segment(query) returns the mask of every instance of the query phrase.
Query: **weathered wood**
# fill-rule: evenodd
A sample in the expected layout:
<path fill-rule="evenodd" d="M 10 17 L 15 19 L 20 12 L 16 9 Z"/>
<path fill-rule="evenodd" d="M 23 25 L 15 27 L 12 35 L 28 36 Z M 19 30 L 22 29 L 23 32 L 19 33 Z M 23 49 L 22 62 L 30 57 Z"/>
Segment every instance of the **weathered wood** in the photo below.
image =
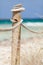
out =
<path fill-rule="evenodd" d="M 20 65 L 20 46 L 21 34 L 21 25 L 19 31 L 19 37 L 18 35 L 19 39 L 18 37 L 18 43 L 17 54 L 17 65 Z"/>
<path fill-rule="evenodd" d="M 21 31 L 20 33 L 21 29 L 21 28 L 20 24 L 17 28 L 12 30 L 12 52 L 11 53 L 12 55 L 11 60 L 12 58 L 11 63 L 13 65 L 20 65 L 20 35 Z M 23 11 L 24 11 L 24 9 L 21 4 L 16 5 L 11 11 L 13 12 L 12 20 L 13 19 L 14 20 L 12 26 L 15 26 L 16 23 L 21 21 L 21 17 L 20 12 Z"/>
<path fill-rule="evenodd" d="M 16 21 L 14 22 L 20 22 L 21 21 L 21 17 L 20 12 L 13 12 L 13 18 L 12 19 Z"/>
<path fill-rule="evenodd" d="M 20 24 L 17 28 L 12 31 L 12 53 L 11 51 L 12 55 L 12 59 L 11 57 L 12 61 L 11 59 L 12 65 L 16 65 L 17 63 L 17 54 L 18 50 L 17 52 L 18 48 L 17 50 L 18 46 L 19 46 L 20 46 L 20 42 L 19 44 L 20 38 L 19 39 L 20 34 L 19 31 L 20 33 Z M 12 26 L 16 25 L 14 24 L 13 22 Z M 19 65 L 20 63 L 20 58 L 19 59 Z M 18 52 L 20 53 L 20 51 Z M 18 55 L 20 56 L 20 54 Z M 20 48 L 21 47 L 19 47 L 19 48 Z"/>

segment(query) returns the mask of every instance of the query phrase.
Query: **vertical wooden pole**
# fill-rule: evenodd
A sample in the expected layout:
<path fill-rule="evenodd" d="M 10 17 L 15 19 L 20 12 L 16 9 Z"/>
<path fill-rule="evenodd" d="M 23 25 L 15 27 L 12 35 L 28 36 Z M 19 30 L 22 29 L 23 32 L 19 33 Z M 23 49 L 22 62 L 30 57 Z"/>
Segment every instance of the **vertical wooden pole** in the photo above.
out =
<path fill-rule="evenodd" d="M 11 57 L 12 61 L 12 65 L 20 65 L 20 38 L 21 34 L 20 36 L 21 30 L 21 26 L 19 25 L 16 29 L 12 30 L 12 59 Z M 19 12 L 13 12 L 13 20 L 16 22 L 13 22 L 12 26 L 16 26 L 15 25 L 18 21 L 19 23 L 21 19 L 20 14 Z"/>
<path fill-rule="evenodd" d="M 12 65 L 17 65 L 17 57 L 19 57 L 18 60 L 19 62 L 18 62 L 18 65 L 20 65 L 20 25 L 15 30 L 12 31 Z M 13 23 L 12 26 L 16 25 Z M 17 56 L 17 55 L 19 55 Z"/>
<path fill-rule="evenodd" d="M 11 57 L 12 55 L 11 60 L 11 65 L 20 65 L 20 38 L 21 34 L 20 36 L 21 31 L 21 27 L 20 24 L 17 28 L 12 30 L 12 50 L 11 55 L 12 53 Z M 13 14 L 12 18 L 14 21 L 12 25 L 13 26 L 15 26 L 16 23 L 21 21 L 21 17 L 20 12 L 24 10 L 24 9 L 21 4 L 17 4 L 19 5 L 16 5 L 14 9 L 12 9 Z"/>
<path fill-rule="evenodd" d="M 18 35 L 19 39 L 18 37 L 18 43 L 17 54 L 17 65 L 20 65 L 20 46 L 21 34 L 21 25 L 19 31 L 19 37 Z"/>

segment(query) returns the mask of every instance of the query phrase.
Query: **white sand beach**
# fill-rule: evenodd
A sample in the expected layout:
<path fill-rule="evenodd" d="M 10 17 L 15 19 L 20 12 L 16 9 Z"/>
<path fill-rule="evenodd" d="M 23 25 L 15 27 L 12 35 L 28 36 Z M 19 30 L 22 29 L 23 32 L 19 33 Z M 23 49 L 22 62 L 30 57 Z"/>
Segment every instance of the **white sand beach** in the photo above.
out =
<path fill-rule="evenodd" d="M 33 37 L 35 38 L 30 37 L 32 38 L 22 39 L 21 41 L 20 54 L 20 65 L 43 65 L 43 38 L 39 37 Z M 6 40 L 2 41 L 2 43 L 0 40 L 0 65 L 11 65 L 11 45 L 12 41 L 10 40 L 8 40 L 4 41 Z"/>

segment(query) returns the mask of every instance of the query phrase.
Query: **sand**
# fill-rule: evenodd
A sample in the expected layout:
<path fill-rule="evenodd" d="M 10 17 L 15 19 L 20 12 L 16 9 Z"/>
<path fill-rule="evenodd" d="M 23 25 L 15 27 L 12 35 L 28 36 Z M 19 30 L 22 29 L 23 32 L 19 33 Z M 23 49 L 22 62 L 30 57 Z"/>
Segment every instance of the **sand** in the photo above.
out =
<path fill-rule="evenodd" d="M 0 65 L 11 65 L 11 44 L 8 43 L 12 43 L 10 41 L 6 40 L 7 41 L 3 40 L 5 41 L 0 42 Z"/>
<path fill-rule="evenodd" d="M 30 37 L 32 38 L 23 39 L 21 40 L 21 44 L 20 51 L 21 49 L 20 54 L 20 58 L 21 56 L 20 61 L 20 65 L 43 65 L 43 38 L 39 37 L 33 37 L 35 38 Z M 11 65 L 11 45 L 12 41 L 10 40 L 3 40 L 5 41 L 0 41 L 0 65 Z"/>

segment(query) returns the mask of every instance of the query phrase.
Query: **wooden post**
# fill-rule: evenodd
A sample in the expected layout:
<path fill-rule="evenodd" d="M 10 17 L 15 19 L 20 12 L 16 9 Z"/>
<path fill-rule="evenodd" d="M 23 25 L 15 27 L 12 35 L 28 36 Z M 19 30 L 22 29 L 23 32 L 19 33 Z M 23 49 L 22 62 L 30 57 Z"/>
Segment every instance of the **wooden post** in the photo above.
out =
<path fill-rule="evenodd" d="M 11 60 L 11 65 L 20 65 L 20 38 L 21 34 L 20 36 L 21 31 L 21 27 L 20 24 L 17 28 L 12 30 L 12 50 L 11 55 L 12 53 Z M 14 21 L 12 25 L 13 26 L 15 26 L 16 23 L 21 21 L 21 17 L 20 12 L 24 10 L 24 9 L 21 4 L 16 5 L 11 11 L 13 12 L 12 20 L 13 18 Z"/>

